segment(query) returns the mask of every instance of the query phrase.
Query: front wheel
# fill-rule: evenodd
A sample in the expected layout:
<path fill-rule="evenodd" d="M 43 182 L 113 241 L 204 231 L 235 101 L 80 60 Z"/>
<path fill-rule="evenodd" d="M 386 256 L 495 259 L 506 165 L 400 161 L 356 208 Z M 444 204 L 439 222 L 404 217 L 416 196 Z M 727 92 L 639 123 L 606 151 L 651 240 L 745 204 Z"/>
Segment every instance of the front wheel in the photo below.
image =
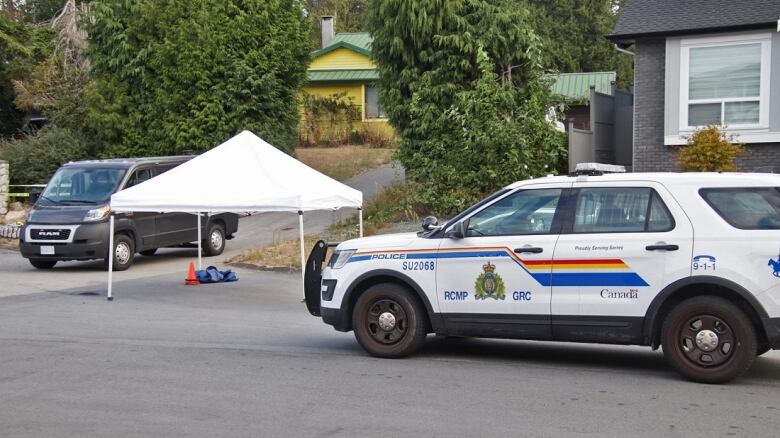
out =
<path fill-rule="evenodd" d="M 353 327 L 357 341 L 367 352 L 374 356 L 388 358 L 397 358 L 406 356 L 414 353 L 421 347 L 427 335 L 425 311 L 414 296 L 405 288 L 399 285 L 391 283 L 382 283 L 371 287 L 361 294 L 356 303 L 353 313 Z"/>
<path fill-rule="evenodd" d="M 662 343 L 665 356 L 674 368 L 689 380 L 705 383 L 726 383 L 741 375 L 749 369 L 755 359 L 757 350 L 756 330 L 746 315 L 735 305 L 724 299 L 711 296 L 702 296 L 689 299 L 677 305 L 665 319 L 662 330 Z"/>
<path fill-rule="evenodd" d="M 117 234 L 114 239 L 114 248 L 110 255 L 114 256 L 113 265 L 113 271 L 123 271 L 129 268 L 132 264 L 134 259 L 135 251 L 134 243 L 131 238 L 123 234 Z M 108 268 L 108 257 L 104 260 L 104 264 L 107 270 Z"/>
<path fill-rule="evenodd" d="M 211 225 L 205 239 L 203 239 L 202 244 L 205 256 L 215 256 L 219 255 L 224 251 L 225 245 L 225 234 L 224 227 L 220 224 L 216 223 Z"/>

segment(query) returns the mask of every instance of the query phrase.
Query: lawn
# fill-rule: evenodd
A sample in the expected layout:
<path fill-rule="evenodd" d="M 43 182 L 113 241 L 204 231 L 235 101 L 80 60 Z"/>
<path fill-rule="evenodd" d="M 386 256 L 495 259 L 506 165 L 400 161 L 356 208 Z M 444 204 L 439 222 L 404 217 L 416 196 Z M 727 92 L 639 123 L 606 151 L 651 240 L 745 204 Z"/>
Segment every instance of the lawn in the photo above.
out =
<path fill-rule="evenodd" d="M 311 167 L 339 181 L 344 181 L 365 171 L 382 166 L 391 162 L 394 149 L 388 148 L 375 148 L 363 146 L 342 146 L 340 147 L 303 147 L 296 149 L 296 155 L 299 160 Z"/>

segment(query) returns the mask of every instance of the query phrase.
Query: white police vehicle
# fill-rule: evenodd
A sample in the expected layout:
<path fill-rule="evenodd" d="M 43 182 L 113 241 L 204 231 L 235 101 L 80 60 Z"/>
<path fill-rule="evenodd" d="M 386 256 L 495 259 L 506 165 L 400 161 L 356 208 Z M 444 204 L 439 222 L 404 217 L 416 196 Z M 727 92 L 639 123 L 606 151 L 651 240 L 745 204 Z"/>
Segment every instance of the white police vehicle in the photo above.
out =
<path fill-rule="evenodd" d="M 402 357 L 418 350 L 430 332 L 442 335 L 643 345 L 662 349 L 672 366 L 690 380 L 713 383 L 727 382 L 747 371 L 756 356 L 780 347 L 780 177 L 771 174 L 661 173 L 608 173 L 590 169 L 571 176 L 550 177 L 517 182 L 484 199 L 439 227 L 434 218 L 426 218 L 421 233 L 377 236 L 346 241 L 338 245 L 324 268 L 328 244 L 318 241 L 306 265 L 306 301 L 309 311 L 340 331 L 354 330 L 357 340 L 372 356 Z"/>

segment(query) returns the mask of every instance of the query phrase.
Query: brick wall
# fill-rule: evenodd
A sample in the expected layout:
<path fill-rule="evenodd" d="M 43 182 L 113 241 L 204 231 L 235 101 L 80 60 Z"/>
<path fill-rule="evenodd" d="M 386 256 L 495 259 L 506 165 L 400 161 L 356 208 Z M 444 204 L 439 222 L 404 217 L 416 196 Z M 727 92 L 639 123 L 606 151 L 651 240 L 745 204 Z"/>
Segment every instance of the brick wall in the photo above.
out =
<path fill-rule="evenodd" d="M 674 158 L 674 153 L 679 146 L 664 146 L 665 48 L 665 40 L 638 40 L 635 47 L 634 114 L 634 139 L 633 172 L 662 171 L 678 171 Z M 780 173 L 780 143 L 746 145 L 746 154 L 736 160 L 737 167 L 741 170 L 749 171 L 757 167 L 773 167 L 775 172 Z"/>
<path fill-rule="evenodd" d="M 636 42 L 635 51 L 634 108 L 633 168 L 634 172 L 665 171 L 673 170 L 673 148 L 664 145 L 664 104 L 665 46 L 665 40 L 640 40 Z"/>

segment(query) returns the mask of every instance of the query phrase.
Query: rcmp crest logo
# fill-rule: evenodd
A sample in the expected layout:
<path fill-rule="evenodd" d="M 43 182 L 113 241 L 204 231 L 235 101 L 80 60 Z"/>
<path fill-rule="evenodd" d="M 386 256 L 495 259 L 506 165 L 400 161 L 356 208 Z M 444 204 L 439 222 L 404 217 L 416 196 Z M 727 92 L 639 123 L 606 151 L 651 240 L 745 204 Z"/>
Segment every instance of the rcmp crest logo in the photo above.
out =
<path fill-rule="evenodd" d="M 495 272 L 496 267 L 489 262 L 482 266 L 484 272 L 477 277 L 475 285 L 475 299 L 479 300 L 483 300 L 490 298 L 497 300 L 505 300 L 505 286 L 501 277 L 497 274 Z"/>

